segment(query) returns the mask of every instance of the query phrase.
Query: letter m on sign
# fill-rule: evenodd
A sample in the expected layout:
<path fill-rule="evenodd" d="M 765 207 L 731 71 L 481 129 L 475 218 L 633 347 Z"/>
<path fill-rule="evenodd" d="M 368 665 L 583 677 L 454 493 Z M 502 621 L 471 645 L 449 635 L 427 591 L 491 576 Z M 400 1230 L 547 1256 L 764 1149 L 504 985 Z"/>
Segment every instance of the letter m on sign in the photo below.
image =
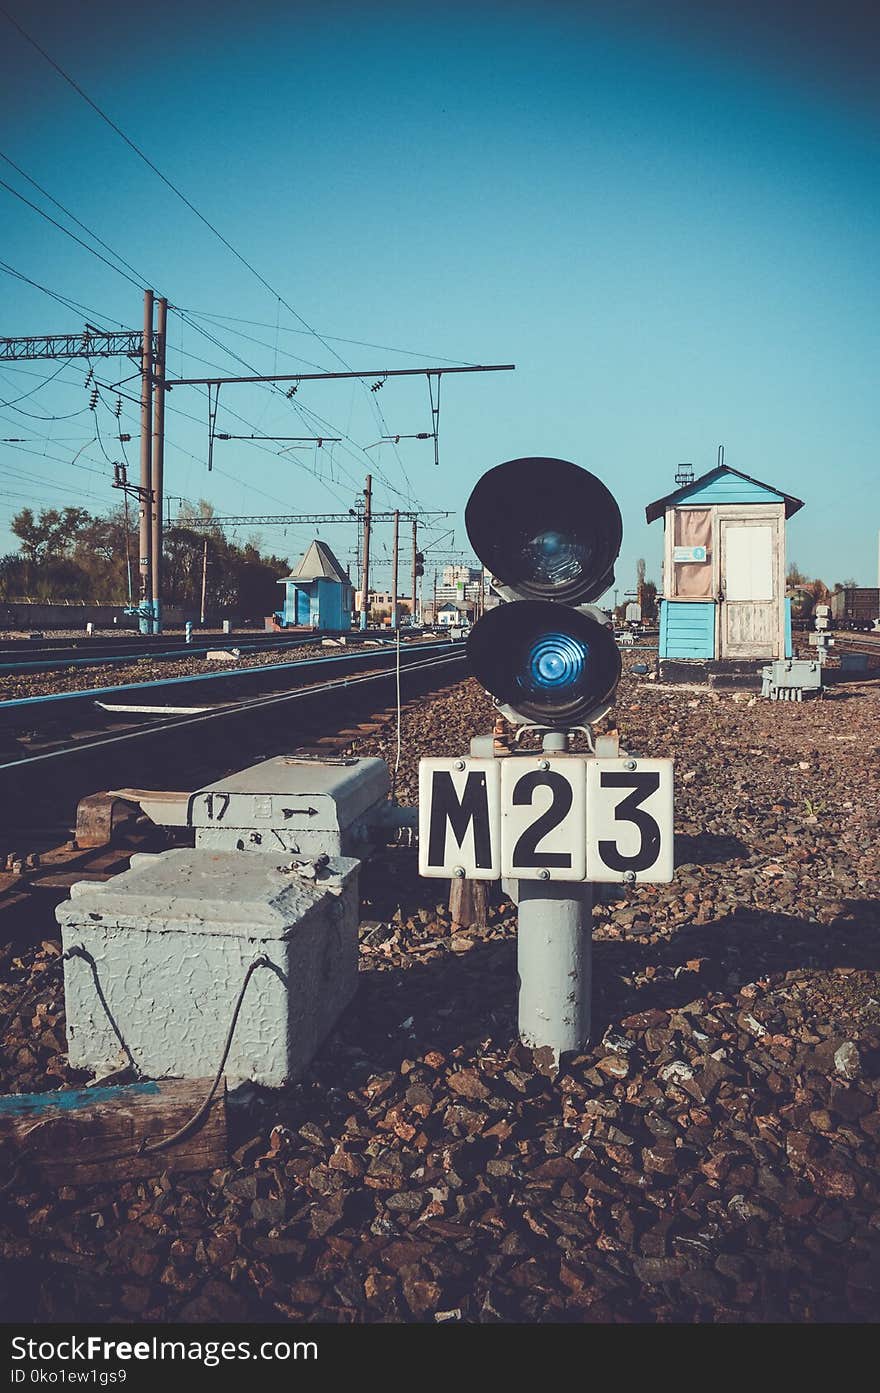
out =
<path fill-rule="evenodd" d="M 434 759 L 421 761 L 419 768 L 419 870 L 422 877 L 451 878 L 461 868 L 468 879 L 497 879 L 500 874 L 500 770 L 498 761 L 490 759 Z"/>

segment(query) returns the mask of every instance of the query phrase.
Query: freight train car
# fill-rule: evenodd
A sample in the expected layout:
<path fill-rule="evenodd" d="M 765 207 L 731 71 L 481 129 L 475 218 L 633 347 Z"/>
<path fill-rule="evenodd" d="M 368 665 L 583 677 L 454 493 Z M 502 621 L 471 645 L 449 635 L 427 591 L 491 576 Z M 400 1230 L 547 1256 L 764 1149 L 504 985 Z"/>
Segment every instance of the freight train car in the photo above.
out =
<path fill-rule="evenodd" d="M 831 602 L 831 610 L 833 626 L 839 629 L 862 630 L 871 630 L 880 616 L 880 589 L 865 587 L 848 587 L 832 593 Z"/>

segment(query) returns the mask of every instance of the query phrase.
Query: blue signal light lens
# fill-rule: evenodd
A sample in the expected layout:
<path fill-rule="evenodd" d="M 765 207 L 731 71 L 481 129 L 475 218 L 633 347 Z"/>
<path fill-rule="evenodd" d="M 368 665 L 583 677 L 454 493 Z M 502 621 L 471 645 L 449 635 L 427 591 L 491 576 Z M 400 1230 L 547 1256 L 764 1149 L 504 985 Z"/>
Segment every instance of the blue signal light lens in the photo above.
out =
<path fill-rule="evenodd" d="M 540 637 L 532 646 L 526 657 L 526 670 L 521 679 L 521 685 L 527 690 L 537 693 L 563 689 L 567 692 L 580 681 L 589 658 L 589 648 L 569 635 L 561 633 L 548 633 Z"/>
<path fill-rule="evenodd" d="M 469 635 L 468 650 L 472 671 L 503 707 L 510 708 L 516 719 L 553 725 L 581 721 L 604 708 L 612 696 L 621 672 L 620 654 L 611 631 L 590 616 L 548 601 L 523 600 L 489 609 Z"/>

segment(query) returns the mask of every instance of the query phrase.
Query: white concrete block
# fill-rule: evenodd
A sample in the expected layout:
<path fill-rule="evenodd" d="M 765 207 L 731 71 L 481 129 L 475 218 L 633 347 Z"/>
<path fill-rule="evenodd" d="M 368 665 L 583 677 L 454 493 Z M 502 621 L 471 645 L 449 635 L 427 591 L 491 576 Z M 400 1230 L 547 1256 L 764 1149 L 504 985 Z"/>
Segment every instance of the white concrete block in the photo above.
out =
<path fill-rule="evenodd" d="M 69 1056 L 72 1066 L 100 1073 L 126 1059 L 120 1036 L 138 1069 L 150 1077 L 207 1078 L 218 1069 L 235 1005 L 248 965 L 263 954 L 272 965 L 258 968 L 248 985 L 226 1068 L 227 1080 L 277 1087 L 301 1075 L 357 989 L 358 860 L 335 857 L 315 881 L 287 868 L 290 859 L 181 848 L 156 856 L 135 855 L 130 870 L 105 883 L 78 882 L 56 913 L 65 950 L 78 945 L 89 956 L 69 958 L 64 965 Z"/>

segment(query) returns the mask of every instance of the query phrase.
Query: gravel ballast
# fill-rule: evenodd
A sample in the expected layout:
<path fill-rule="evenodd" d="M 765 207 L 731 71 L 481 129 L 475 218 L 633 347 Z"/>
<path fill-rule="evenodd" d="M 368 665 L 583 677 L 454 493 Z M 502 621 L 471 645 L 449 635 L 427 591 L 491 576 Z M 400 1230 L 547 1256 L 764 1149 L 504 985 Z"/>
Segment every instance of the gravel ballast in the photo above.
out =
<path fill-rule="evenodd" d="M 880 727 L 880 683 L 840 684 L 824 700 L 778 705 L 743 694 L 681 692 L 626 675 L 615 713 L 626 749 L 676 759 L 676 876 L 670 885 L 639 887 L 594 906 L 594 1041 L 559 1072 L 516 1042 L 515 910 L 497 899 L 485 928 L 463 928 L 449 920 L 444 882 L 419 880 L 413 850 L 389 849 L 363 870 L 360 991 L 304 1080 L 277 1095 L 246 1087 L 231 1099 L 231 1164 L 211 1174 L 49 1190 L 22 1173 L 0 1197 L 0 1248 L 8 1278 L 1 1298 L 11 1320 L 430 1322 L 823 1322 L 876 1320 L 880 1279 L 878 1063 L 880 1059 Z M 2 950 L 0 1005 L 7 1022 L 0 1065 L 3 1093 L 81 1084 L 66 1064 L 58 947 L 49 923 L 35 927 L 40 946 Z M 406 713 L 399 800 L 414 802 L 419 756 L 465 753 L 471 735 L 492 728 L 492 704 L 470 679 Z M 395 731 L 389 726 L 357 742 L 356 752 L 395 760 Z"/>

